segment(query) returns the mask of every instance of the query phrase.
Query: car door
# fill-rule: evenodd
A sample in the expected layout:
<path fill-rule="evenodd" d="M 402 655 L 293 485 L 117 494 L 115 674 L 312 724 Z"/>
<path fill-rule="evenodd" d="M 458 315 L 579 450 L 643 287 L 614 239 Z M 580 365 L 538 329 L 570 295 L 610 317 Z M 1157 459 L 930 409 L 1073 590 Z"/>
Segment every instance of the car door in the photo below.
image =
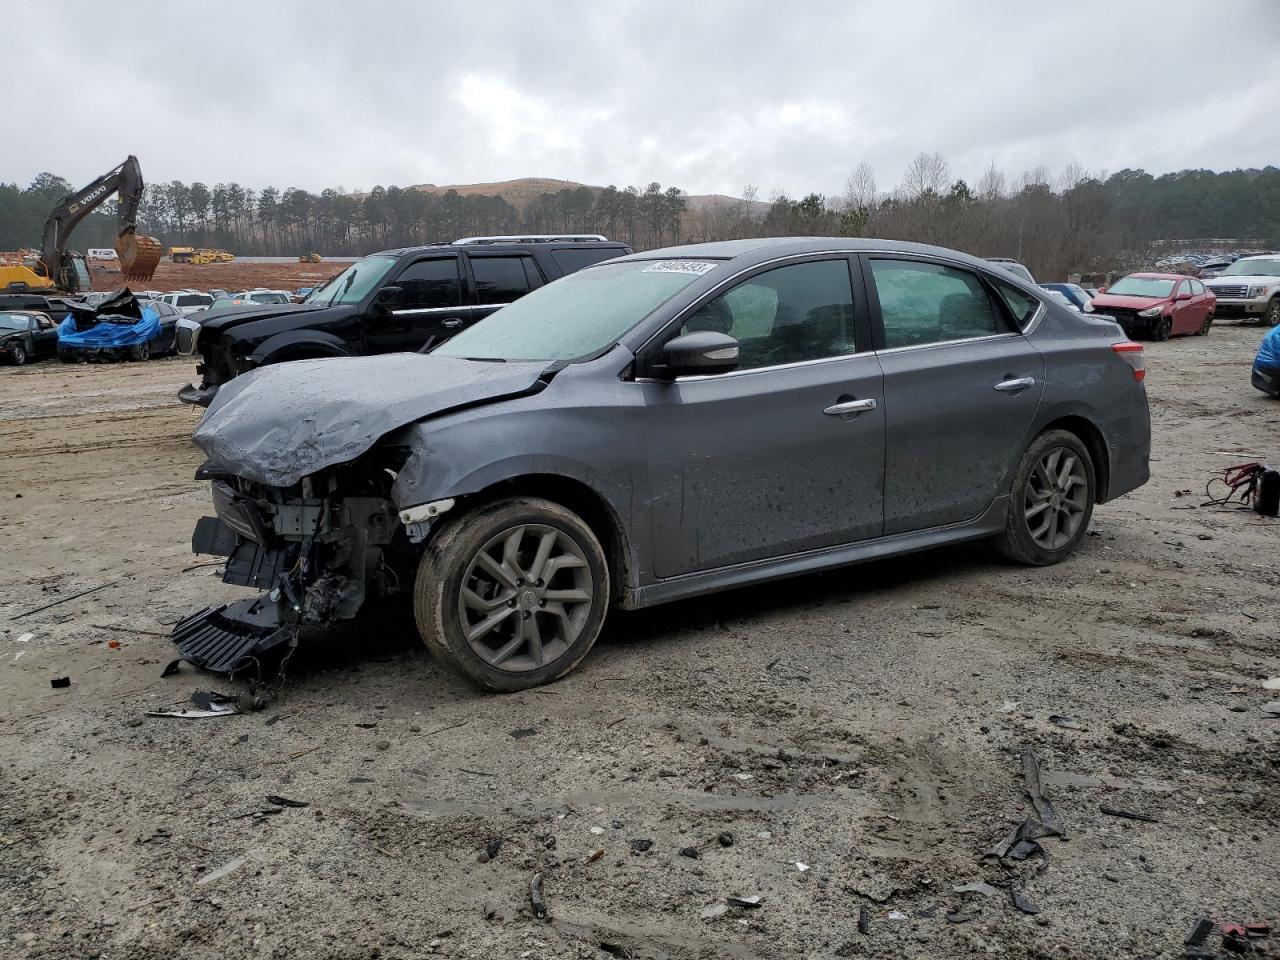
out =
<path fill-rule="evenodd" d="M 644 384 L 646 429 L 635 438 L 643 444 L 649 494 L 645 502 L 655 575 L 664 578 L 878 537 L 881 533 L 884 468 L 884 417 L 879 364 L 868 346 L 865 297 L 854 298 L 849 257 L 827 257 L 761 268 L 719 295 L 690 310 L 653 343 L 653 349 L 678 334 L 702 329 L 724 332 L 740 340 L 741 363 L 728 373 Z M 854 332 L 858 314 L 864 318 L 861 353 Z"/>
<path fill-rule="evenodd" d="M 1004 489 L 1004 483 L 1020 457 L 1043 390 L 1044 359 L 1017 326 L 1019 316 L 1031 321 L 1040 305 L 1032 296 L 992 276 L 952 263 L 898 255 L 869 255 L 864 260 L 878 358 L 883 371 L 886 439 L 884 533 L 890 535 L 962 522 L 979 516 Z M 1020 304 L 1016 315 L 1009 302 Z"/>
<path fill-rule="evenodd" d="M 1192 332 L 1200 326 L 1196 318 L 1197 308 L 1194 301 L 1191 285 L 1192 280 L 1181 280 L 1176 286 L 1172 296 L 1171 322 L 1171 333 L 1180 334 Z"/>
<path fill-rule="evenodd" d="M 521 297 L 544 282 L 532 256 L 525 254 L 485 254 L 469 253 L 466 258 L 470 269 L 474 306 L 463 316 L 463 328 Z M 449 335 L 459 331 L 453 330 Z"/>
<path fill-rule="evenodd" d="M 1193 296 L 1193 301 L 1196 306 L 1195 315 L 1195 331 L 1200 330 L 1213 309 L 1213 301 L 1203 283 L 1195 279 L 1191 284 Z"/>
<path fill-rule="evenodd" d="M 56 327 L 50 317 L 44 314 L 37 314 L 32 321 L 32 336 L 34 353 L 38 356 L 51 356 L 56 353 L 58 339 Z"/>
<path fill-rule="evenodd" d="M 397 275 L 388 279 L 385 284 L 401 287 L 401 303 L 386 309 L 375 303 L 367 309 L 362 325 L 366 352 L 373 353 L 416 351 L 428 343 L 447 339 L 463 327 L 468 312 L 462 305 L 463 277 L 458 254 L 423 255 L 406 264 Z"/>

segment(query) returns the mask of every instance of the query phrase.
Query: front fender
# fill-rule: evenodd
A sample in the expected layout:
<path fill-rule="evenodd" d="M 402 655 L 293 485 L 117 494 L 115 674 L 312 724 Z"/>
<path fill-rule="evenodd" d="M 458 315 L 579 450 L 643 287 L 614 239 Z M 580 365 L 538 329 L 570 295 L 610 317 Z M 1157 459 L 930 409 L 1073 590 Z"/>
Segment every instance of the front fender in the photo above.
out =
<path fill-rule="evenodd" d="M 268 338 L 254 348 L 247 358 L 250 363 L 257 366 L 275 362 L 277 357 L 288 351 L 303 348 L 313 352 L 314 356 L 349 356 L 349 352 L 343 340 L 330 333 L 309 329 L 298 329 L 277 334 Z"/>

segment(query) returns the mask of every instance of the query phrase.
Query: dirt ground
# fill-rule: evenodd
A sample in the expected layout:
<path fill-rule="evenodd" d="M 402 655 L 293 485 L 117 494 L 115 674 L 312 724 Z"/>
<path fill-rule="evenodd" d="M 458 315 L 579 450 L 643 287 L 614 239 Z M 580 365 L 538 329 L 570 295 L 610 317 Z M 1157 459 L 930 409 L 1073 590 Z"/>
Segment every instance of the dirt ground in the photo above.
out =
<path fill-rule="evenodd" d="M 572 676 L 520 695 L 484 696 L 431 661 L 401 611 L 300 649 L 278 700 L 261 712 L 192 721 L 146 716 L 152 708 L 188 705 L 192 691 L 238 688 L 188 669 L 162 680 L 171 622 L 197 607 L 242 595 L 188 553 L 193 522 L 208 510 L 206 485 L 195 482 L 194 413 L 173 399 L 193 371 L 182 361 L 0 369 L 0 705 L 0 956 L 12 958 L 482 958 L 1179 957 L 1195 917 L 1280 924 L 1280 721 L 1263 714 L 1280 674 L 1280 524 L 1243 511 L 1200 507 L 1206 479 L 1232 462 L 1280 456 L 1280 407 L 1247 384 L 1260 329 L 1219 324 L 1209 336 L 1146 345 L 1155 436 L 1151 483 L 1099 511 L 1076 557 L 1048 570 L 1010 567 L 976 544 L 612 618 L 600 643 Z M 1004 869 L 982 855 L 1030 813 L 1018 757 L 1028 747 L 1041 759 L 1044 787 L 1069 835 L 1041 841 L 1053 860 L 1012 866 L 1035 915 L 1014 909 Z M 531 917 L 528 888 L 541 872 L 549 921 Z M 762 897 L 759 908 L 720 908 L 729 897 Z M 1102 805 L 1153 817 L 1152 823 L 1102 813 Z M 953 889 L 978 879 L 999 888 L 986 894 Z M 1280 957 L 1280 931 L 1256 949 Z M 308 803 L 282 809 L 269 794 Z"/>
<path fill-rule="evenodd" d="M 256 288 L 295 290 L 300 287 L 318 285 L 345 269 L 347 263 L 329 262 L 310 264 L 293 261 L 280 263 L 258 263 L 238 261 L 218 264 L 177 264 L 161 261 L 151 281 L 129 283 L 134 290 L 157 290 L 165 292 L 190 288 L 202 291 L 221 289 L 232 292 Z M 94 290 L 108 291 L 120 288 L 124 283 L 118 268 L 97 262 L 90 265 Z"/>

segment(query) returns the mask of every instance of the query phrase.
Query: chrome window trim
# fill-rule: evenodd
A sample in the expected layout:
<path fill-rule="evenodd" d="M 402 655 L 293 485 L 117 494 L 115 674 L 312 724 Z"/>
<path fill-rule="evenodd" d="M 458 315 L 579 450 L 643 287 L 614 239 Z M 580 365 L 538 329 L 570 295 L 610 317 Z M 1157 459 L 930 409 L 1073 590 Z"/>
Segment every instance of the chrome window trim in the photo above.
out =
<path fill-rule="evenodd" d="M 927 349 L 965 344 L 976 343 L 1017 338 L 1025 335 L 1017 332 L 1006 332 L 996 334 L 909 345 L 893 348 L 886 348 L 875 352 L 877 356 L 890 355 Z"/>
<path fill-rule="evenodd" d="M 501 302 L 501 304 L 465 305 L 450 307 L 422 308 L 413 308 L 390 311 L 391 315 L 396 316 L 422 315 L 456 313 L 462 311 L 472 311 L 486 309 L 494 309 L 510 304 Z"/>
<path fill-rule="evenodd" d="M 873 351 L 865 351 L 857 353 L 851 353 L 774 365 L 770 366 L 727 371 L 723 373 L 682 376 L 670 380 L 654 378 L 635 378 L 630 382 L 643 383 L 685 383 L 714 380 L 810 366 L 821 364 L 865 358 L 871 358 L 878 355 Z"/>

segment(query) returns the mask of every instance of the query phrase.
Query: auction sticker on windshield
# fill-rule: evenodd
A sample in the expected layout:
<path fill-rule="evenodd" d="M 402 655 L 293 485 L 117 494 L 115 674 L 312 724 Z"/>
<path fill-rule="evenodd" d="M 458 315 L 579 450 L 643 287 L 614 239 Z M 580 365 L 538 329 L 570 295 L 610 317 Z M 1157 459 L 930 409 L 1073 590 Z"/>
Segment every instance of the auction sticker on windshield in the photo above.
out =
<path fill-rule="evenodd" d="M 667 261 L 658 261 L 645 268 L 642 272 L 657 272 L 691 274 L 699 277 L 718 266 L 715 262 L 684 260 L 669 260 Z"/>

